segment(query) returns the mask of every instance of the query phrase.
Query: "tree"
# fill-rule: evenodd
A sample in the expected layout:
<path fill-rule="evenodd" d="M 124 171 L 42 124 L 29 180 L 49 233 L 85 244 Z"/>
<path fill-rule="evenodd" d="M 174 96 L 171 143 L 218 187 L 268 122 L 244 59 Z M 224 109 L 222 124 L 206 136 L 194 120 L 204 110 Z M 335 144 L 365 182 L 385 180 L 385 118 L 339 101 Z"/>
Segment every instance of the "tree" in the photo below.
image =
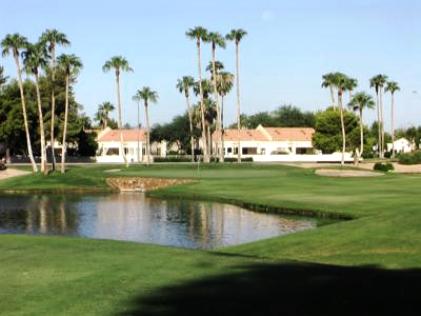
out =
<path fill-rule="evenodd" d="M 211 49 L 212 61 L 211 59 L 212 67 L 212 80 L 214 97 L 216 104 L 216 117 L 217 115 L 216 124 L 216 130 L 219 140 L 217 143 L 217 148 L 219 148 L 219 161 L 222 162 L 224 161 L 224 156 L 223 139 L 223 135 L 221 131 L 221 110 L 219 102 L 219 97 L 217 81 L 218 74 L 216 64 L 216 47 L 225 48 L 226 45 L 224 37 L 220 33 L 216 32 L 209 32 L 204 41 L 211 43 Z"/>
<path fill-rule="evenodd" d="M 236 76 L 237 110 L 237 120 L 238 142 L 238 157 L 237 159 L 238 163 L 241 163 L 241 152 L 240 137 L 241 119 L 240 114 L 241 116 L 240 101 L 240 91 L 239 70 L 240 66 L 239 53 L 239 45 L 243 37 L 247 35 L 247 31 L 240 29 L 233 29 L 226 35 L 226 39 L 235 42 L 236 52 Z"/>
<path fill-rule="evenodd" d="M 40 68 L 45 68 L 47 61 L 47 52 L 43 43 L 40 42 L 35 44 L 28 44 L 26 49 L 23 53 L 24 58 L 23 62 L 27 73 L 33 75 L 35 79 L 36 96 L 38 108 L 39 124 L 40 131 L 41 153 L 41 166 L 40 168 L 42 173 L 46 174 L 48 173 L 46 147 L 45 138 L 44 121 L 39 83 Z"/>
<path fill-rule="evenodd" d="M 52 170 L 54 171 L 56 167 L 55 150 L 54 152 L 55 136 L 54 132 L 55 124 L 55 94 L 56 56 L 56 46 L 58 45 L 67 46 L 71 44 L 64 33 L 62 33 L 55 29 L 47 29 L 41 36 L 40 41 L 46 45 L 51 58 L 50 59 L 50 66 L 52 88 L 51 95 L 51 107 L 50 130 L 50 142 L 52 157 Z"/>
<path fill-rule="evenodd" d="M 8 78 L 8 77 L 4 75 L 4 70 L 3 66 L 0 66 L 0 91 L 1 93 L 1 89 L 3 85 L 7 82 Z"/>
<path fill-rule="evenodd" d="M 106 101 L 98 105 L 98 109 L 96 113 L 95 114 L 95 120 L 98 121 L 101 126 L 102 130 L 103 129 L 107 128 L 108 125 L 111 120 L 109 116 L 110 113 L 115 110 L 115 109 L 114 105 L 110 102 Z"/>
<path fill-rule="evenodd" d="M 232 74 L 228 72 L 218 72 L 217 82 L 218 92 L 221 98 L 220 122 L 221 124 L 221 145 L 223 151 L 224 149 L 224 99 L 227 94 L 232 90 L 234 78 L 233 74 Z"/>
<path fill-rule="evenodd" d="M 383 104 L 383 88 L 387 80 L 387 76 L 380 74 L 375 76 L 370 79 L 370 87 L 374 88 L 376 93 L 376 98 L 378 125 L 378 146 L 379 158 L 384 158 L 384 135 Z"/>
<path fill-rule="evenodd" d="M 35 162 L 33 154 L 29 129 L 27 117 L 27 113 L 25 99 L 22 77 L 21 72 L 20 62 L 19 58 L 21 49 L 26 48 L 28 42 L 26 38 L 17 33 L 13 34 L 7 34 L 5 38 L 1 41 L 2 51 L 2 56 L 5 57 L 11 53 L 14 59 L 17 71 L 18 80 L 20 92 L 20 97 L 21 101 L 25 132 L 27 147 L 28 154 L 32 167 L 33 172 L 37 172 L 38 168 Z"/>
<path fill-rule="evenodd" d="M 345 88 L 346 92 L 347 90 L 349 94 L 349 100 L 353 99 L 352 98 L 352 95 L 353 91 L 357 88 L 358 84 L 358 83 L 357 79 L 352 78 L 348 78 L 346 81 Z"/>
<path fill-rule="evenodd" d="M 58 57 L 58 62 L 59 66 L 65 74 L 65 82 L 66 86 L 65 93 L 65 110 L 63 130 L 62 150 L 61 165 L 61 173 L 64 174 L 65 172 L 65 161 L 66 151 L 67 143 L 66 145 L 67 127 L 68 122 L 69 102 L 69 91 L 70 81 L 75 79 L 74 78 L 79 72 L 83 65 L 80 59 L 76 56 L 72 54 L 68 55 L 63 54 Z"/>
<path fill-rule="evenodd" d="M 340 112 L 332 107 L 330 107 L 324 111 L 316 113 L 315 118 L 315 132 L 313 136 L 313 143 L 315 148 L 322 150 L 322 152 L 327 154 L 339 151 L 342 149 L 342 126 L 340 118 L 341 116 Z M 349 111 L 344 111 L 343 116 L 344 123 L 346 130 L 346 145 L 348 149 L 354 148 L 359 145 L 359 136 L 358 119 L 355 114 Z"/>
<path fill-rule="evenodd" d="M 331 97 L 331 105 L 336 111 L 335 92 L 335 88 L 336 88 L 334 84 L 335 84 L 334 80 L 335 76 L 335 73 L 328 73 L 322 76 L 323 81 L 321 86 L 324 88 L 329 88 Z"/>
<path fill-rule="evenodd" d="M 386 92 L 390 92 L 391 96 L 391 127 L 392 147 L 392 158 L 396 157 L 395 156 L 395 149 L 394 145 L 395 139 L 394 122 L 394 118 L 395 114 L 394 113 L 395 109 L 394 98 L 395 92 L 400 90 L 398 83 L 393 81 L 388 81 L 390 82 L 387 82 L 385 90 Z"/>
<path fill-rule="evenodd" d="M 137 91 L 134 97 L 138 100 L 143 100 L 144 102 L 145 111 L 146 125 L 147 134 L 146 147 L 147 162 L 149 165 L 150 161 L 150 129 L 149 118 L 148 109 L 149 103 L 157 103 L 158 99 L 158 95 L 157 92 L 152 90 L 148 87 L 143 87 L 141 90 L 137 90 Z"/>
<path fill-rule="evenodd" d="M 343 97 L 343 92 L 347 89 L 347 85 L 349 81 L 349 79 L 345 74 L 338 72 L 334 75 L 333 79 L 333 83 L 337 89 L 338 97 L 338 104 L 340 111 L 340 116 L 342 135 L 342 151 L 341 164 L 343 167 L 344 163 L 344 158 L 346 146 L 346 132 L 344 120 Z"/>
<path fill-rule="evenodd" d="M 351 100 L 349 104 L 349 105 L 353 110 L 358 112 L 359 114 L 360 128 L 360 149 L 356 151 L 358 159 L 357 162 L 358 162 L 362 155 L 364 150 L 364 135 L 363 114 L 363 110 L 368 109 L 373 109 L 375 105 L 375 104 L 372 97 L 364 92 L 359 92 L 354 95 Z"/>
<path fill-rule="evenodd" d="M 210 159 L 208 150 L 208 146 L 206 137 L 205 122 L 205 111 L 204 98 L 202 86 L 202 82 L 201 59 L 201 43 L 206 37 L 208 32 L 205 28 L 199 26 L 190 29 L 186 32 L 186 36 L 191 39 L 196 41 L 197 52 L 198 60 L 199 93 L 200 97 L 200 107 L 201 115 L 202 133 L 203 155 L 204 162 L 210 162 Z"/>
<path fill-rule="evenodd" d="M 120 56 L 113 56 L 110 60 L 106 61 L 102 68 L 105 73 L 111 70 L 115 70 L 116 84 L 117 103 L 118 111 L 118 127 L 120 131 L 120 147 L 126 167 L 128 167 L 128 162 L 126 158 L 124 146 L 124 142 L 122 130 L 122 108 L 120 92 L 120 76 L 121 72 L 129 72 L 133 71 L 128 62 L 124 57 Z"/>
<path fill-rule="evenodd" d="M 193 163 L 194 161 L 194 143 L 193 126 L 192 109 L 190 101 L 190 90 L 194 85 L 194 78 L 190 76 L 185 76 L 180 79 L 178 79 L 176 86 L 180 93 L 184 93 L 185 98 L 186 100 L 187 110 L 189 121 L 190 138 L 191 152 L 191 159 Z"/>

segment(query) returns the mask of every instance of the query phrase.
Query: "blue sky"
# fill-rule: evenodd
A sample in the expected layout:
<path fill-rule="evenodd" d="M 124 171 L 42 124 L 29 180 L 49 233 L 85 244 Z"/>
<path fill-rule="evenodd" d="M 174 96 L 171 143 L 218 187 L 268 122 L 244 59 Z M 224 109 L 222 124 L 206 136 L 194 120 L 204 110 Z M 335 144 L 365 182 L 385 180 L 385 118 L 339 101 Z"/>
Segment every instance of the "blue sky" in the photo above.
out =
<path fill-rule="evenodd" d="M 341 71 L 359 80 L 359 90 L 369 91 L 368 79 L 375 74 L 384 73 L 401 85 L 401 92 L 396 96 L 398 126 L 421 125 L 421 2 L 416 0 L 367 0 L 339 1 L 321 0 L 199 1 L 188 0 L 120 1 L 75 0 L 71 1 L 34 0 L 4 1 L 0 15 L 0 39 L 8 33 L 19 32 L 34 41 L 47 28 L 56 28 L 67 34 L 72 43 L 71 47 L 59 52 L 74 53 L 81 57 L 84 67 L 75 88 L 77 98 L 88 115 L 93 115 L 99 103 L 108 100 L 115 102 L 113 73 L 104 74 L 101 69 L 104 62 L 113 55 L 124 55 L 136 71 L 122 76 L 122 90 L 125 121 L 135 125 L 136 107 L 131 98 L 137 88 L 147 85 L 159 92 L 160 101 L 150 109 L 151 122 L 164 122 L 185 111 L 184 99 L 175 88 L 176 79 L 184 75 L 197 75 L 195 44 L 184 36 L 188 28 L 199 25 L 224 34 L 233 28 L 243 28 L 249 33 L 241 45 L 242 112 L 249 114 L 259 111 L 272 110 L 283 103 L 292 104 L 307 110 L 321 109 L 329 104 L 329 92 L 320 88 L 322 74 L 332 71 Z M 218 51 L 218 57 L 229 71 L 234 72 L 234 47 L 230 44 L 225 51 Z M 233 94 L 227 98 L 225 118 L 228 123 L 234 121 L 235 99 Z M 15 69 L 10 59 L 0 59 L 9 76 L 15 76 Z M 210 59 L 210 47 L 205 45 L 203 62 Z M 386 116 L 389 112 L 388 96 L 385 100 Z M 373 111 L 366 114 L 369 121 L 375 117 Z"/>

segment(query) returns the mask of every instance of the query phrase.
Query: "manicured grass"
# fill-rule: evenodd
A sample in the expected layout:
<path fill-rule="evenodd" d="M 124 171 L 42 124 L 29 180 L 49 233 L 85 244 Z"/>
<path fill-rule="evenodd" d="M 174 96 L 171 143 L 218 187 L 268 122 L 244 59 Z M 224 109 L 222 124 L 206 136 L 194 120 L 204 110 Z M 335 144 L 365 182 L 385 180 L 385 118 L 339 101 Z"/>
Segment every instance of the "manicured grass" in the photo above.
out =
<path fill-rule="evenodd" d="M 209 199 L 292 210 L 315 210 L 321 215 L 339 214 L 354 218 L 295 234 L 209 252 L 188 250 L 121 242 L 52 237 L 0 236 L 0 311 L 8 315 L 31 314 L 86 314 L 99 315 L 131 312 L 144 315 L 194 313 L 182 306 L 197 306 L 197 311 L 219 314 L 230 311 L 241 310 L 240 306 L 264 306 L 255 314 L 270 314 L 269 306 L 275 308 L 272 314 L 279 314 L 284 310 L 288 316 L 296 311 L 293 297 L 300 297 L 322 315 L 352 314 L 352 307 L 363 307 L 362 303 L 374 305 L 370 315 L 393 314 L 395 307 L 404 314 L 416 315 L 420 310 L 414 292 L 419 293 L 421 261 L 421 175 L 406 175 L 390 174 L 376 178 L 332 178 L 316 176 L 313 170 L 273 165 L 200 165 L 181 165 L 155 165 L 147 167 L 100 166 L 72 167 L 65 176 L 57 174 L 46 177 L 40 175 L 15 178 L 0 182 L 0 190 L 42 190 L 59 191 L 106 190 L 105 178 L 109 176 L 130 176 L 179 177 L 197 179 L 197 182 L 156 191 L 151 194 L 159 197 Z M 341 292 L 343 284 L 357 289 L 355 291 Z M 323 298 L 333 303 L 328 311 L 323 304 Z M 104 170 L 117 168 L 122 171 L 109 173 Z M 291 291 L 286 291 L 282 286 L 283 281 Z M 303 314 L 313 314 L 306 310 L 301 310 Z M 374 299 L 366 302 L 365 295 Z M 392 293 L 395 299 L 387 300 Z"/>

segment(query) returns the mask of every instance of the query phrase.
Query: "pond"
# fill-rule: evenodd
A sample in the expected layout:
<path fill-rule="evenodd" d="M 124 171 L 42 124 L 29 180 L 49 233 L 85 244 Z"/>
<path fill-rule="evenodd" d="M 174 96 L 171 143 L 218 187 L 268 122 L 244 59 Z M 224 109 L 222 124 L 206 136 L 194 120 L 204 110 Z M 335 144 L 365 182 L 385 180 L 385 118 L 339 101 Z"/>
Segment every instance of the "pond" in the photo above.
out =
<path fill-rule="evenodd" d="M 288 234 L 316 227 L 316 219 L 286 217 L 272 214 L 258 213 L 232 205 L 210 202 L 178 200 L 167 200 L 151 198 L 139 193 L 123 193 L 119 194 L 85 196 L 75 195 L 62 196 L 58 195 L 4 196 L 0 197 L 0 233 L 6 233 L 79 236 L 89 238 L 121 240 L 180 247 L 208 249 L 244 243 L 266 238 Z"/>

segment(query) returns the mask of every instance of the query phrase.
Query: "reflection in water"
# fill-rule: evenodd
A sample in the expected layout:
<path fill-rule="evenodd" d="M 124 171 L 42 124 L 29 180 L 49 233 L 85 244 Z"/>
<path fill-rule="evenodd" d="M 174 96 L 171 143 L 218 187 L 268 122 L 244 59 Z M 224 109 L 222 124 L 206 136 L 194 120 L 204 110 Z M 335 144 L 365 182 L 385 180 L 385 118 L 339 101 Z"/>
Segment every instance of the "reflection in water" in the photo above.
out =
<path fill-rule="evenodd" d="M 76 196 L 39 195 L 33 196 L 6 196 L 0 197 L 0 233 L 15 233 L 69 235 L 82 236 L 92 238 L 126 240 L 191 248 L 212 248 L 243 243 L 265 238 L 282 235 L 315 227 L 315 221 L 307 219 L 294 219 L 268 214 L 257 213 L 234 206 L 225 204 L 206 202 L 152 199 L 142 194 L 132 194 L 128 193 L 103 196 L 90 196 L 86 197 Z"/>

